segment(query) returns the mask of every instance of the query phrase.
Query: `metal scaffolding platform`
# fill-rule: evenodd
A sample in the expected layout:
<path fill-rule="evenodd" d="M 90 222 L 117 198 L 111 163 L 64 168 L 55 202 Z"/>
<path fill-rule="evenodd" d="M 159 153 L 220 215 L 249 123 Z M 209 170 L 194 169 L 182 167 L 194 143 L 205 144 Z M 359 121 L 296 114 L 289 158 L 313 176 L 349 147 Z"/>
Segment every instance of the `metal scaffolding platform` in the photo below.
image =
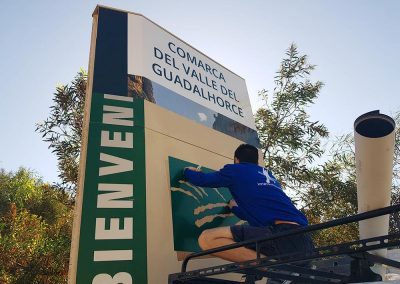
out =
<path fill-rule="evenodd" d="M 393 213 L 400 211 L 400 204 L 383 208 L 323 223 L 283 232 L 261 239 L 256 239 L 191 254 L 183 260 L 181 272 L 169 275 L 169 284 L 198 284 L 203 283 L 212 284 L 225 283 L 229 284 L 240 283 L 254 284 L 258 280 L 267 278 L 267 284 L 288 283 L 354 283 L 380 281 L 382 276 L 373 272 L 370 267 L 375 264 L 382 264 L 400 269 L 400 262 L 369 253 L 375 249 L 391 248 L 400 246 L 400 233 L 393 234 L 317 248 L 306 255 L 296 254 L 291 254 L 262 257 L 259 250 L 262 242 L 296 234 L 313 232 Z M 256 246 L 257 258 L 249 261 L 209 267 L 188 271 L 187 268 L 188 262 L 192 259 L 231 249 L 245 246 L 251 244 Z M 227 273 L 238 273 L 243 275 L 244 282 L 214 279 L 213 276 L 222 275 Z"/>

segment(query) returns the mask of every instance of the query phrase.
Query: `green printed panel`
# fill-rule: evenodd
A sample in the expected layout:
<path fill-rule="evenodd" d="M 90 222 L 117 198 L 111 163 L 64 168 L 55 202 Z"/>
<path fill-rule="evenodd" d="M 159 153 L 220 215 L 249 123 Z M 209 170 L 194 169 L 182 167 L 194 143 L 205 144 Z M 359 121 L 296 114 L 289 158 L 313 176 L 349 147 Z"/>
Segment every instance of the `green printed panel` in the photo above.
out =
<path fill-rule="evenodd" d="M 197 167 L 198 165 L 171 157 L 169 157 L 170 184 L 173 222 L 174 246 L 174 251 L 180 251 L 195 252 L 200 251 L 197 241 L 200 234 L 203 230 L 218 227 L 233 225 L 241 221 L 237 217 L 232 214 L 227 205 L 232 196 L 227 188 L 211 188 L 195 186 L 183 180 L 183 169 L 190 166 Z M 201 168 L 202 171 L 206 173 L 214 171 L 207 168 Z"/>
<path fill-rule="evenodd" d="M 80 233 L 76 284 L 99 283 L 112 283 L 105 280 L 120 273 L 127 275 L 136 283 L 147 283 L 146 204 L 144 120 L 144 104 L 143 100 L 119 99 L 122 97 L 106 95 L 101 93 L 93 93 L 92 97 L 88 141 Z M 124 228 L 124 222 L 128 219 L 133 221 L 132 233 L 127 236 L 118 236 L 115 232 Z M 122 140 L 126 140 L 129 135 L 133 138 L 132 146 L 120 147 L 118 143 L 104 142 L 110 140 L 118 140 L 120 135 Z M 119 251 L 129 252 L 130 256 L 123 259 L 115 259 Z M 104 229 L 111 232 L 104 237 L 95 236 Z M 127 187 L 133 188 L 131 193 L 117 191 Z M 119 224 L 111 230 L 111 220 L 118 220 Z M 114 113 L 114 119 L 107 122 L 105 118 L 111 113 Z M 100 206 L 99 200 L 111 200 L 106 205 Z M 107 257 L 97 258 L 95 256 L 109 251 Z M 107 195 L 116 191 L 123 196 Z M 124 118 L 119 112 L 132 114 Z M 128 206 L 121 201 L 134 201 Z M 101 225 L 101 220 L 105 220 L 105 225 Z M 127 125 L 126 121 L 132 122 Z"/>

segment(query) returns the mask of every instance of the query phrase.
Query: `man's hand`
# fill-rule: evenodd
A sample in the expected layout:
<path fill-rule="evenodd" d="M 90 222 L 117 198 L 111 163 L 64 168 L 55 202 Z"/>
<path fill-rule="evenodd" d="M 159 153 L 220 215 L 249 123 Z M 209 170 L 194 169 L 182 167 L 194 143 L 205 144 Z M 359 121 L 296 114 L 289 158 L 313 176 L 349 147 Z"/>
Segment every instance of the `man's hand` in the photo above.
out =
<path fill-rule="evenodd" d="M 238 206 L 235 200 L 233 199 L 232 199 L 228 202 L 228 206 L 231 210 L 233 207 L 237 207 Z"/>
<path fill-rule="evenodd" d="M 188 169 L 193 171 L 200 172 L 201 171 L 201 167 L 200 166 L 196 168 L 194 167 L 185 167 L 184 170 Z"/>
<path fill-rule="evenodd" d="M 201 166 L 196 167 L 198 168 L 192 167 L 185 167 L 183 170 L 183 175 L 185 179 L 185 171 L 186 169 L 197 172 L 201 172 Z"/>

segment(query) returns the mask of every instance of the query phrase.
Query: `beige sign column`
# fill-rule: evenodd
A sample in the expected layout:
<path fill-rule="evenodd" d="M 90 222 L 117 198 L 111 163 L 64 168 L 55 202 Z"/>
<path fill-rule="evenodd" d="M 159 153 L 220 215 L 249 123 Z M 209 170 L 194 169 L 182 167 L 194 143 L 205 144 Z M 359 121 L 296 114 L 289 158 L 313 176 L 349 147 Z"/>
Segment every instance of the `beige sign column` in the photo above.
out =
<path fill-rule="evenodd" d="M 356 159 L 357 181 L 358 209 L 359 213 L 388 206 L 390 205 L 392 178 L 394 149 L 395 135 L 394 137 L 395 122 L 388 116 L 379 113 L 379 111 L 374 111 L 364 114 L 357 118 L 354 124 L 355 134 L 355 149 Z M 389 222 L 389 215 L 386 215 L 359 222 L 359 229 L 360 239 L 369 238 L 388 234 Z M 386 250 L 379 250 L 374 253 L 382 256 L 386 256 Z M 383 269 L 379 269 L 379 273 L 383 274 Z"/>

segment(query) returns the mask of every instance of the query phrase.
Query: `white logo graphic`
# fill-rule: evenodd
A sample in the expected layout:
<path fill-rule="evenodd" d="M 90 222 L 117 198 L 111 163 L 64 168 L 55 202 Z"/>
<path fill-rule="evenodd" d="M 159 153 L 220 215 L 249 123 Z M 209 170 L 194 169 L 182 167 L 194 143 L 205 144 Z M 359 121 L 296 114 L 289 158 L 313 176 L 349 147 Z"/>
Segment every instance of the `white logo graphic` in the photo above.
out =
<path fill-rule="evenodd" d="M 266 180 L 266 183 L 269 184 L 271 183 L 271 178 L 268 172 L 268 169 L 267 171 L 264 167 L 262 172 L 259 171 L 258 173 L 264 176 L 265 176 Z"/>
<path fill-rule="evenodd" d="M 275 178 L 270 173 L 267 169 L 263 168 L 262 173 L 260 170 L 258 173 L 266 177 L 266 182 L 258 183 L 256 184 L 259 186 L 265 186 L 269 185 L 275 187 L 279 189 L 281 189 Z"/>

